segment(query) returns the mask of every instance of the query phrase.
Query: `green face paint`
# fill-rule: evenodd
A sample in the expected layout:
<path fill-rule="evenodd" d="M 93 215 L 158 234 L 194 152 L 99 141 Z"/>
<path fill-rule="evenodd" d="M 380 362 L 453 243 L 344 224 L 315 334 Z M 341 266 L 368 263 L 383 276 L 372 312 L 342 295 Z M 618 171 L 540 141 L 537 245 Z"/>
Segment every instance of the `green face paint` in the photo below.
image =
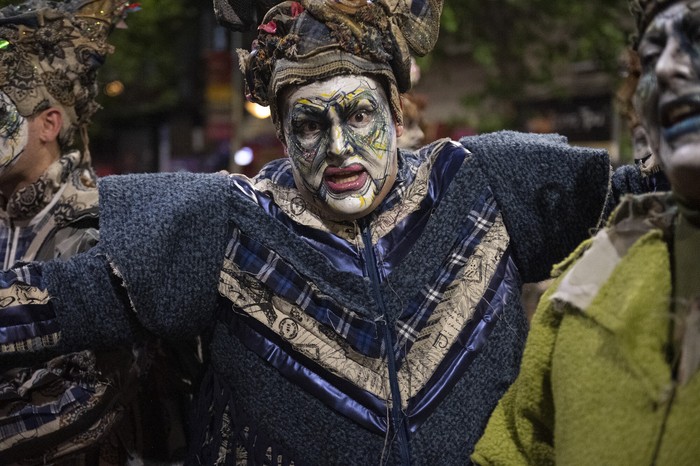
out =
<path fill-rule="evenodd" d="M 365 76 L 337 76 L 324 81 L 317 82 L 294 89 L 286 98 L 283 126 L 297 186 L 304 196 L 331 218 L 352 219 L 361 217 L 372 211 L 385 197 L 394 182 L 397 166 L 396 132 L 389 104 L 383 89 L 377 81 Z"/>

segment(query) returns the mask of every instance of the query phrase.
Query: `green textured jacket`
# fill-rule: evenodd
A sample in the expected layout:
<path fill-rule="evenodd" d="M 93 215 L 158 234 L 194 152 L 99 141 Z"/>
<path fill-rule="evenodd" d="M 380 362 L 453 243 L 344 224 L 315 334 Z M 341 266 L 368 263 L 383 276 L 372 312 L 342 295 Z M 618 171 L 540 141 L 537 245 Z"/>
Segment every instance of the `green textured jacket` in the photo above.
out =
<path fill-rule="evenodd" d="M 498 404 L 481 439 L 471 459 L 481 465 L 551 464 L 568 465 L 695 465 L 700 463 L 700 375 L 696 373 L 683 385 L 674 380 L 668 350 L 670 345 L 672 284 L 669 240 L 676 210 L 668 194 L 627 198 L 613 215 L 609 227 L 581 245 L 557 270 L 559 276 L 544 296 L 534 317 L 518 378 Z"/>

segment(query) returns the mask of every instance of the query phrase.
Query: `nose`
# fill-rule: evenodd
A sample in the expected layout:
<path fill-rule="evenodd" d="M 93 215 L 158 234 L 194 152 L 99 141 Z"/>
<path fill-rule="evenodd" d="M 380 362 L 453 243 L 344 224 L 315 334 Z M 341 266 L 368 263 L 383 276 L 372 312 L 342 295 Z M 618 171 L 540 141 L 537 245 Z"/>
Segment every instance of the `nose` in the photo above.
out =
<path fill-rule="evenodd" d="M 330 132 L 330 139 L 329 154 L 337 156 L 344 156 L 352 152 L 347 136 L 344 132 L 340 124 L 335 123 L 331 125 Z"/>
<path fill-rule="evenodd" d="M 672 36 L 668 40 L 656 64 L 655 71 L 660 84 L 670 85 L 676 79 L 690 79 L 693 75 L 693 71 L 692 60 L 689 52 L 682 47 L 678 39 Z"/>

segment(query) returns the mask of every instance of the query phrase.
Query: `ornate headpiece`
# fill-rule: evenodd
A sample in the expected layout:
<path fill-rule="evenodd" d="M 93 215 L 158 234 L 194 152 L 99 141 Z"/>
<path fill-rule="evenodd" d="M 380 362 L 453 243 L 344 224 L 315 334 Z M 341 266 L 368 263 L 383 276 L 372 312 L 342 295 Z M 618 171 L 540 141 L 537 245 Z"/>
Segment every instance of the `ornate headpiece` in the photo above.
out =
<path fill-rule="evenodd" d="M 636 21 L 636 34 L 633 40 L 634 46 L 636 49 L 640 37 L 641 37 L 655 15 L 665 8 L 680 0 L 630 0 L 629 5 L 630 10 Z"/>
<path fill-rule="evenodd" d="M 422 56 L 432 50 L 438 37 L 442 0 L 301 0 L 297 2 L 283 2 L 269 10 L 258 28 L 259 33 L 251 52 L 239 50 L 240 67 L 245 76 L 247 99 L 271 107 L 273 119 L 279 135 L 282 135 L 277 108 L 277 98 L 283 87 L 302 84 L 344 74 L 370 74 L 385 83 L 394 115 L 398 122 L 402 121 L 399 94 L 410 89 L 411 54 Z"/>
<path fill-rule="evenodd" d="M 66 2 L 59 2 L 43 0 L 30 0 L 18 6 L 10 6 L 0 9 L 0 89 L 10 97 L 17 107 L 21 115 L 28 117 L 51 106 L 60 107 L 64 114 L 64 124 L 59 138 L 63 144 L 70 144 L 77 129 L 84 133 L 92 115 L 100 108 L 95 100 L 98 90 L 96 82 L 96 71 L 113 48 L 107 41 L 107 36 L 115 26 L 119 25 L 128 11 L 139 7 L 124 0 L 73 0 Z"/>

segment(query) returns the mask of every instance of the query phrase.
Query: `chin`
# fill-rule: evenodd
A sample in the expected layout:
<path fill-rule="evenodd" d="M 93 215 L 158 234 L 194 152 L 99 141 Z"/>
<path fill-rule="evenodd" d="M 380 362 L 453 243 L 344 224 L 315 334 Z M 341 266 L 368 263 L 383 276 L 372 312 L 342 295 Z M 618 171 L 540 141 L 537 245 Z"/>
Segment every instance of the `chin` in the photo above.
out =
<path fill-rule="evenodd" d="M 690 204 L 689 207 L 700 208 L 700 141 L 693 141 L 682 144 L 677 144 L 675 148 L 666 147 L 662 146 L 661 149 L 663 169 L 671 182 L 673 191 Z"/>
<path fill-rule="evenodd" d="M 661 152 L 661 158 L 664 168 L 669 175 L 675 172 L 689 172 L 695 175 L 700 175 L 700 141 L 694 141 L 683 144 L 678 144 L 673 147 L 662 147 Z M 700 177 L 696 178 L 700 183 Z"/>
<path fill-rule="evenodd" d="M 366 206 L 368 207 L 354 209 L 350 208 L 335 208 L 332 206 L 326 205 L 324 209 L 325 215 L 330 219 L 341 221 L 348 221 L 357 220 L 369 214 L 374 210 L 374 206 Z"/>

